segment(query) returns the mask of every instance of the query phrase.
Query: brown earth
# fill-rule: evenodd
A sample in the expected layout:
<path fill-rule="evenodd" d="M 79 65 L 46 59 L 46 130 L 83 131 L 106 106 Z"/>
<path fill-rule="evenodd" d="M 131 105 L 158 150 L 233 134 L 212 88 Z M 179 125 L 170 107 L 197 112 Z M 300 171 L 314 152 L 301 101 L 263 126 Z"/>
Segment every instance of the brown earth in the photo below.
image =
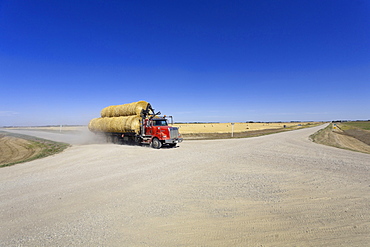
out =
<path fill-rule="evenodd" d="M 57 142 L 46 139 L 39 138 L 35 136 L 25 134 L 9 132 L 0 130 L 0 167 L 4 167 L 37 159 L 42 158 L 61 152 L 69 146 L 69 144 L 61 142 Z"/>
<path fill-rule="evenodd" d="M 347 149 L 360 152 L 366 153 L 370 153 L 370 132 L 365 130 L 357 129 L 341 130 L 337 125 L 334 129 L 331 123 L 324 129 L 323 129 L 311 136 L 312 140 L 318 143 L 339 148 Z"/>
<path fill-rule="evenodd" d="M 5 164 L 14 163 L 24 160 L 26 160 L 36 155 L 41 152 L 41 148 L 38 147 L 34 145 L 31 141 L 20 138 L 10 136 L 6 136 L 2 134 L 0 134 L 0 166 Z"/>
<path fill-rule="evenodd" d="M 368 145 L 370 145 L 370 131 L 359 129 L 348 129 L 343 131 L 344 134 L 355 138 L 360 141 Z"/>

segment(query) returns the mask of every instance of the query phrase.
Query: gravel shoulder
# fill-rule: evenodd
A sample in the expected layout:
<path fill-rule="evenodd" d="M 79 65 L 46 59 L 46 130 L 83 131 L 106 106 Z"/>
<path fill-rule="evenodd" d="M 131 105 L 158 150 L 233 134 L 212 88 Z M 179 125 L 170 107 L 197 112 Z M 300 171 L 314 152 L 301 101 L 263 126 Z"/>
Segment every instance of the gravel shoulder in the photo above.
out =
<path fill-rule="evenodd" d="M 324 126 L 244 139 L 207 140 L 185 141 L 178 148 L 157 150 L 145 147 L 102 144 L 75 145 L 58 155 L 1 169 L 0 178 L 0 246 L 303 246 L 367 246 L 370 240 L 370 155 L 321 145 L 311 142 L 309 136 Z"/>

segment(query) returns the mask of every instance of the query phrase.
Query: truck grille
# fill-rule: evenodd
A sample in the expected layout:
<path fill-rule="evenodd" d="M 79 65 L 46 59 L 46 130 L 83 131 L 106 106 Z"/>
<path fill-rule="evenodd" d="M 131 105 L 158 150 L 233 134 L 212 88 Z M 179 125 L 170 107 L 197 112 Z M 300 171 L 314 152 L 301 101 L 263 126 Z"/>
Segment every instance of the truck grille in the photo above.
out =
<path fill-rule="evenodd" d="M 178 138 L 179 134 L 178 128 L 176 127 L 173 127 L 169 128 L 170 132 L 170 137 L 171 139 L 176 138 Z"/>

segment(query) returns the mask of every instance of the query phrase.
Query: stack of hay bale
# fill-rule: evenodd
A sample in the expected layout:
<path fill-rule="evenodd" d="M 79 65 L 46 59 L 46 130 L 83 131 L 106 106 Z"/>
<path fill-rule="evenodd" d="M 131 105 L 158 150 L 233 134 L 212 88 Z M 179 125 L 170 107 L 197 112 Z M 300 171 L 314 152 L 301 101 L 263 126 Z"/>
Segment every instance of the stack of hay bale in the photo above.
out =
<path fill-rule="evenodd" d="M 140 113 L 147 108 L 149 102 L 143 101 L 139 101 L 128 104 L 108 106 L 101 111 L 101 117 L 92 119 L 89 123 L 88 127 L 90 131 L 97 132 L 104 132 L 125 133 L 130 132 L 138 134 L 140 131 L 141 122 L 141 118 Z"/>

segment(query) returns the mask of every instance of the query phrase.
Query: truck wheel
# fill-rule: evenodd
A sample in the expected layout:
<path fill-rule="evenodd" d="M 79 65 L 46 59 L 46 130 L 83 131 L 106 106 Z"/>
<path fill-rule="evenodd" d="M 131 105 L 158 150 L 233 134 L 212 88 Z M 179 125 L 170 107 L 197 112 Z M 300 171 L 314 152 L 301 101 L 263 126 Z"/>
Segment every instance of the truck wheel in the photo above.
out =
<path fill-rule="evenodd" d="M 162 145 L 162 144 L 159 140 L 158 138 L 154 138 L 152 141 L 152 147 L 156 149 L 160 149 Z"/>
<path fill-rule="evenodd" d="M 134 141 L 137 145 L 140 144 L 141 144 L 142 140 L 143 139 L 137 136 L 135 136 Z"/>
<path fill-rule="evenodd" d="M 113 136 L 112 138 L 112 142 L 115 144 L 119 144 L 119 141 L 118 136 Z"/>
<path fill-rule="evenodd" d="M 107 135 L 106 138 L 106 142 L 108 143 L 112 143 L 112 137 Z"/>

